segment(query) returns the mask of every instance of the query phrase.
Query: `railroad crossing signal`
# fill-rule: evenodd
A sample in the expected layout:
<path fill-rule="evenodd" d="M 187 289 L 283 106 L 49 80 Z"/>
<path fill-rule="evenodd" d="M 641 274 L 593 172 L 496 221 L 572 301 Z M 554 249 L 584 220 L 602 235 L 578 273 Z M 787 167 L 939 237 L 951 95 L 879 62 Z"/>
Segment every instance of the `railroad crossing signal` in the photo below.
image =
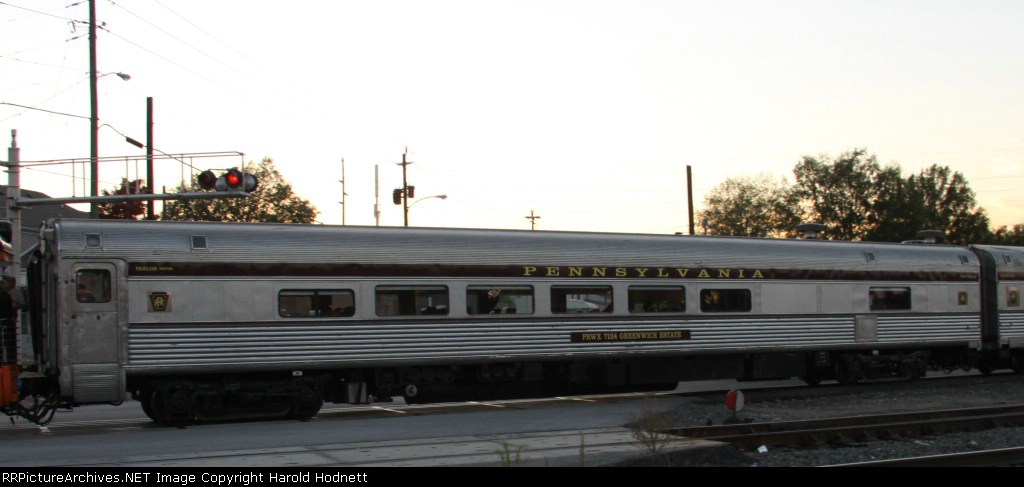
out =
<path fill-rule="evenodd" d="M 254 190 L 258 187 L 258 180 L 255 176 L 243 172 L 237 168 L 231 168 L 222 175 L 218 177 L 210 170 L 203 171 L 197 178 L 197 182 L 202 189 L 209 190 L 213 189 L 217 191 L 233 191 L 240 190 L 246 192 L 250 192 Z"/>

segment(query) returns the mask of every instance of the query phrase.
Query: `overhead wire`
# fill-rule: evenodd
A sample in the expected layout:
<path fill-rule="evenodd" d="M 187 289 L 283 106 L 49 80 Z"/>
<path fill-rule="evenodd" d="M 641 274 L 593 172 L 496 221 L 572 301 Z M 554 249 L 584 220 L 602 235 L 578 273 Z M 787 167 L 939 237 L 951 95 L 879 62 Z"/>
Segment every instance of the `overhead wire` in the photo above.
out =
<path fill-rule="evenodd" d="M 38 105 L 57 97 L 57 96 L 74 88 L 87 80 L 80 80 L 80 81 L 64 89 L 45 99 L 35 103 L 34 105 Z M 32 106 L 24 106 L 26 110 L 6 118 L 0 119 L 0 123 L 5 121 L 21 115 L 29 110 L 33 110 L 50 111 Z M 67 115 L 69 114 L 59 113 L 62 115 Z M 51 113 L 57 113 L 56 111 Z"/>
<path fill-rule="evenodd" d="M 153 0 L 154 2 L 170 12 L 201 32 L 205 34 L 230 50 L 256 65 L 262 67 L 260 63 L 247 56 L 246 54 L 234 48 L 211 33 L 191 21 L 172 9 L 168 7 L 158 0 Z"/>
<path fill-rule="evenodd" d="M 245 74 L 224 62 L 212 56 L 204 50 L 197 47 L 185 41 L 152 22 L 131 11 L 112 0 L 107 0 L 113 5 L 123 10 L 143 22 L 149 25 L 168 36 L 191 49 L 238 74 L 245 76 Z"/>
<path fill-rule="evenodd" d="M 241 93 L 230 87 L 212 79 L 187 67 L 132 41 L 104 27 L 96 26 L 111 35 L 125 42 L 159 58 L 183 70 L 203 79 L 237 95 L 242 96 Z"/>
<path fill-rule="evenodd" d="M 57 18 L 66 21 L 84 23 L 89 23 L 82 21 L 73 19 L 49 13 L 36 10 L 2 1 L 0 1 L 0 5 L 4 5 L 10 7 L 27 11 L 37 14 Z"/>

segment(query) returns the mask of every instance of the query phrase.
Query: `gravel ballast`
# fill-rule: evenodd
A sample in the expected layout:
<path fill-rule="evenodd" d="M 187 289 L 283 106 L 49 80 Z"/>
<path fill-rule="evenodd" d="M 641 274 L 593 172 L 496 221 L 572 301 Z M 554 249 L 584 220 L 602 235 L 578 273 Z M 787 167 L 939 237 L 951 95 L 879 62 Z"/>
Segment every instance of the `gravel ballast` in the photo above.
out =
<path fill-rule="evenodd" d="M 1024 404 L 1024 377 L 1012 376 L 999 381 L 971 380 L 954 382 L 930 380 L 901 384 L 887 384 L 881 387 L 864 386 L 862 390 L 840 394 L 811 395 L 781 399 L 749 401 L 737 417 L 740 421 L 770 422 L 892 413 Z M 984 430 L 906 437 L 893 440 L 877 440 L 816 448 L 765 447 L 758 451 L 740 451 L 728 445 L 708 451 L 677 451 L 666 462 L 674 466 L 723 466 L 798 467 L 836 465 L 869 461 L 1024 446 L 1024 428 L 994 428 Z M 723 401 L 695 398 L 666 413 L 676 427 L 722 424 L 733 414 L 724 408 Z M 623 461 L 622 465 L 656 465 L 660 462 L 648 460 Z"/>

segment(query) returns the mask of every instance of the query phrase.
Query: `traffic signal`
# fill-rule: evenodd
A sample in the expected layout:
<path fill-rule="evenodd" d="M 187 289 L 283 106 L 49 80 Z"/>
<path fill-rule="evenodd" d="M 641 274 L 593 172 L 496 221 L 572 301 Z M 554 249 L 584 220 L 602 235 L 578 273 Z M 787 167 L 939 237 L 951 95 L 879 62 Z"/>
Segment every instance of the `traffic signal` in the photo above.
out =
<path fill-rule="evenodd" d="M 394 189 L 393 194 L 393 204 L 398 205 L 402 204 L 402 198 L 403 194 L 401 189 Z"/>
<path fill-rule="evenodd" d="M 214 189 L 216 184 L 217 178 L 213 172 L 208 170 L 202 172 L 198 175 L 197 180 L 199 185 L 202 189 L 207 190 Z"/>
<path fill-rule="evenodd" d="M 201 172 L 197 178 L 197 182 L 201 188 L 206 190 L 213 189 L 217 191 L 235 191 L 240 190 L 248 192 L 255 190 L 258 186 L 258 180 L 254 175 L 245 173 L 237 168 L 231 168 L 219 177 L 215 176 L 212 170 L 208 170 Z"/>
<path fill-rule="evenodd" d="M 241 171 L 236 168 L 232 168 L 223 175 L 227 188 L 232 189 L 238 189 L 242 186 L 244 179 L 244 175 Z"/>

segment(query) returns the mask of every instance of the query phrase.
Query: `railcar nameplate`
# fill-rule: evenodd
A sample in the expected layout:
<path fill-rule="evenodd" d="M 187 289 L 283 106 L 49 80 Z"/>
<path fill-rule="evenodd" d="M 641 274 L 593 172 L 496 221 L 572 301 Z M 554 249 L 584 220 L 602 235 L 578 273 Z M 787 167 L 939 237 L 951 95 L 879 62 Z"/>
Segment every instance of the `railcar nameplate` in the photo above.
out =
<path fill-rule="evenodd" d="M 579 332 L 570 333 L 570 339 L 572 343 L 622 342 L 655 341 L 664 341 L 687 340 L 691 339 L 691 334 L 690 330 L 625 330 L 621 331 Z"/>

